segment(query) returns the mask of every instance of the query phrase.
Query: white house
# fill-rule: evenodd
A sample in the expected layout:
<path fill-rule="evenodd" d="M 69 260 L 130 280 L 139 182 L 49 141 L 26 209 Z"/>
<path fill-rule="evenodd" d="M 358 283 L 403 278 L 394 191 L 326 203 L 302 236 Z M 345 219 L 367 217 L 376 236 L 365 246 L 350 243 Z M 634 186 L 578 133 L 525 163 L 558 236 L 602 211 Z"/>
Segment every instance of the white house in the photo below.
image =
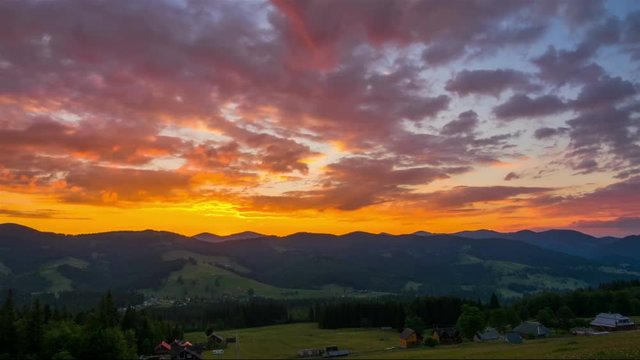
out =
<path fill-rule="evenodd" d="M 605 331 L 632 330 L 636 328 L 635 323 L 629 318 L 618 313 L 599 313 L 596 317 L 590 324 L 594 329 Z"/>

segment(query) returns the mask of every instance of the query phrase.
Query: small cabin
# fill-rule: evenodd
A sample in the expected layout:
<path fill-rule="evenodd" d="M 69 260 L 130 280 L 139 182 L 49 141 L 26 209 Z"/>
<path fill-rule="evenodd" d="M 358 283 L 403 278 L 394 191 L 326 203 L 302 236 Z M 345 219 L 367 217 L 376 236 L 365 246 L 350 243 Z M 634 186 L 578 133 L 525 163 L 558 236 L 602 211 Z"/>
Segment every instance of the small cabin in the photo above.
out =
<path fill-rule="evenodd" d="M 590 324 L 594 329 L 601 331 L 617 331 L 632 330 L 636 329 L 635 323 L 629 318 L 618 313 L 599 313 L 596 317 Z"/>
<path fill-rule="evenodd" d="M 422 336 L 412 329 L 410 328 L 406 328 L 401 332 L 400 337 L 400 347 L 402 348 L 406 348 L 419 345 L 422 341 Z"/>
<path fill-rule="evenodd" d="M 456 344 L 462 342 L 462 338 L 457 328 L 455 327 L 447 327 L 443 328 L 436 328 L 433 330 L 432 337 L 437 340 L 439 344 L 443 345 Z"/>
<path fill-rule="evenodd" d="M 546 327 L 540 323 L 536 321 L 525 321 L 513 329 L 513 332 L 518 333 L 522 337 L 528 339 L 542 338 L 547 336 L 551 331 Z"/>

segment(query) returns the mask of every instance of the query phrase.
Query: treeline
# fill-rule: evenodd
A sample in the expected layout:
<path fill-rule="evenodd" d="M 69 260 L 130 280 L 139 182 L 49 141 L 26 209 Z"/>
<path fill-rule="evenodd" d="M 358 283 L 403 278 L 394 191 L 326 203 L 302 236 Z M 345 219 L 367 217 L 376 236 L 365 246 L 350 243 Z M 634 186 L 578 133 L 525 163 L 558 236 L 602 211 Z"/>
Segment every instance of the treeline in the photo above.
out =
<path fill-rule="evenodd" d="M 201 331 L 208 328 L 213 328 L 217 330 L 262 326 L 286 323 L 290 320 L 289 313 L 289 306 L 283 302 L 259 298 L 254 298 L 247 301 L 225 301 L 207 304 L 190 304 L 186 306 L 166 308 L 156 308 L 148 310 L 154 314 L 164 319 L 181 324 L 186 331 Z"/>
<path fill-rule="evenodd" d="M 122 314 L 118 312 L 111 293 L 103 297 L 94 309 L 73 314 L 65 310 L 60 310 L 47 305 L 42 305 L 39 299 L 35 298 L 30 306 L 16 306 L 12 292 L 8 292 L 0 310 L 0 358 L 59 359 L 89 358 L 94 359 L 114 359 L 137 358 L 139 354 L 150 354 L 157 343 L 162 340 L 169 341 L 184 336 L 181 327 L 151 316 L 144 311 L 139 311 L 129 308 Z"/>
<path fill-rule="evenodd" d="M 590 318 L 601 312 L 616 312 L 627 315 L 640 315 L 640 281 L 636 280 L 629 281 L 619 281 L 603 284 L 596 288 L 579 289 L 568 293 L 558 293 L 546 292 L 526 297 L 516 302 L 512 306 L 518 313 L 521 318 L 525 319 L 535 317 L 546 325 L 554 327 L 561 326 L 564 319 L 569 318 Z"/>
<path fill-rule="evenodd" d="M 403 327 L 405 317 L 405 307 L 402 303 L 390 301 L 378 302 L 373 301 L 367 302 L 355 302 L 330 303 L 317 304 L 314 308 L 310 309 L 310 319 L 317 322 L 319 327 L 323 329 L 331 329 L 351 327 L 379 327 L 386 326 L 397 328 Z"/>
<path fill-rule="evenodd" d="M 452 297 L 417 297 L 412 300 L 398 298 L 394 300 L 387 299 L 383 300 L 358 300 L 336 303 L 323 303 L 315 305 L 312 311 L 312 319 L 318 323 L 319 327 L 329 329 L 353 327 L 392 327 L 401 330 L 406 324 L 408 318 L 413 324 L 417 318 L 423 324 L 442 326 L 449 326 L 456 323 L 463 305 L 482 305 L 474 301 Z M 426 325 L 414 324 L 414 327 L 423 327 Z"/>
<path fill-rule="evenodd" d="M 30 306 L 36 296 L 43 306 L 46 304 L 61 311 L 65 309 L 73 309 L 73 312 L 88 311 L 94 308 L 101 300 L 105 296 L 106 290 L 102 292 L 94 291 L 82 291 L 78 290 L 70 291 L 63 291 L 55 293 L 40 293 L 35 296 L 27 292 L 8 289 L 0 290 L 0 301 L 6 298 L 10 291 L 16 307 Z M 125 308 L 128 306 L 138 305 L 144 303 L 144 294 L 127 290 L 111 290 L 112 297 L 117 308 Z"/>
<path fill-rule="evenodd" d="M 487 303 L 452 297 L 417 297 L 412 300 L 400 298 L 389 298 L 382 300 L 353 300 L 335 303 L 320 303 L 309 309 L 309 318 L 317 322 L 320 328 L 332 329 L 350 327 L 390 326 L 398 329 L 410 327 L 417 331 L 437 326 L 444 327 L 456 324 L 465 306 L 477 309 L 483 320 L 479 322 L 504 331 L 526 320 L 537 320 L 548 327 L 566 329 L 576 326 L 584 326 L 589 323 L 584 318 L 592 318 L 601 312 L 617 312 L 627 315 L 640 315 L 640 280 L 608 282 L 596 288 L 580 289 L 564 293 L 545 292 L 528 296 L 506 305 L 501 305 L 497 296 L 493 294 Z"/>

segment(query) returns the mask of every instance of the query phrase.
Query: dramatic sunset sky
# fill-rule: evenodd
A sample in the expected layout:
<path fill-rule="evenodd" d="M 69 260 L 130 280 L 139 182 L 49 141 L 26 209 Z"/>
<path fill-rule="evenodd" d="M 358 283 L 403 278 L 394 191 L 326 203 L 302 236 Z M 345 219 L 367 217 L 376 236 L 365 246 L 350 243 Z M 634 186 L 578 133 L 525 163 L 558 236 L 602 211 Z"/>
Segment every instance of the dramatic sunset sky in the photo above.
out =
<path fill-rule="evenodd" d="M 0 222 L 15 222 L 49 231 L 73 233 L 152 228 L 191 235 L 203 231 L 225 234 L 248 230 L 280 235 L 300 231 L 343 233 L 355 230 L 400 233 L 422 230 L 444 232 L 482 228 L 506 231 L 522 229 L 573 228 L 593 234 L 623 235 L 640 232 L 640 1 L 334 1 L 208 1 L 202 0 L 44 1 L 7 0 L 0 2 Z"/>

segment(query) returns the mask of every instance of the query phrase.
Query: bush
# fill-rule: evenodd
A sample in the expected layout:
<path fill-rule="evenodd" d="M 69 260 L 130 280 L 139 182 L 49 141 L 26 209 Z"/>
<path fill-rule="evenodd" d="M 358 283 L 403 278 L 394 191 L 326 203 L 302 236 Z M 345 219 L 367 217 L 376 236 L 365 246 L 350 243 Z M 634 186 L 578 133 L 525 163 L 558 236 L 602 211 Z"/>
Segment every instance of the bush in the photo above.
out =
<path fill-rule="evenodd" d="M 438 345 L 439 344 L 437 340 L 435 338 L 431 337 L 427 337 L 424 341 L 424 345 L 432 348 Z"/>

